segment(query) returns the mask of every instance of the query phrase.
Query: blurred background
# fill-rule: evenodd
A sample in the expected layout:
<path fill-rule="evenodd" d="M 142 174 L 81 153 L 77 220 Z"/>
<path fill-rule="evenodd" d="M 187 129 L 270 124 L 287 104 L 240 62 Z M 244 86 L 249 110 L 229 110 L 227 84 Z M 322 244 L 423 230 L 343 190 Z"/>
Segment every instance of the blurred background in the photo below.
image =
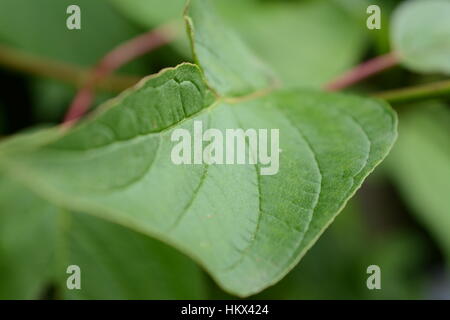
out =
<path fill-rule="evenodd" d="M 280 299 L 450 299 L 450 179 L 450 123 L 449 100 L 442 99 L 394 107 L 399 113 L 399 138 L 390 156 L 369 178 L 347 207 L 296 267 L 281 282 L 251 298 Z M 192 59 L 182 20 L 184 0 L 0 0 L 0 139 L 29 128 L 60 123 L 88 72 L 103 56 L 122 43 L 154 28 L 168 26 L 178 34 L 171 42 L 127 64 L 115 73 L 124 83 Z M 279 75 L 285 86 L 319 88 L 343 72 L 363 61 L 390 51 L 389 34 L 389 17 L 400 1 L 330 0 L 214 0 L 221 16 Z M 121 235 L 115 247 L 100 239 L 111 228 L 122 228 L 102 221 L 88 224 L 87 237 L 93 241 L 79 247 L 75 254 L 84 259 L 96 273 L 79 294 L 58 289 L 58 280 L 48 276 L 49 258 L 38 253 L 31 243 L 41 236 L 36 230 L 24 230 L 10 222 L 3 224 L 0 210 L 0 298 L 36 299 L 51 298 L 124 298 L 199 299 L 234 298 L 224 292 L 195 264 L 174 250 L 154 240 L 123 230 L 116 230 Z M 351 87 L 348 91 L 365 94 L 440 80 L 444 76 L 415 74 L 401 67 L 396 67 Z M 382 29 L 369 31 L 366 26 L 368 4 L 378 4 L 382 10 Z M 81 30 L 68 30 L 66 26 L 66 7 L 76 3 L 81 9 Z M 367 290 L 367 267 L 373 264 L 380 266 L 382 273 L 382 290 Z M 94 107 L 122 91 L 121 85 L 100 87 L 95 93 Z M 7 201 L 13 192 L 0 187 L 0 199 Z M 124 242 L 138 245 L 140 252 L 129 251 Z M 7 246 L 11 242 L 21 242 L 20 252 Z M 113 258 L 103 258 L 100 251 L 108 251 Z M 113 260 L 114 270 L 109 269 Z M 83 217 L 77 223 L 83 224 Z"/>

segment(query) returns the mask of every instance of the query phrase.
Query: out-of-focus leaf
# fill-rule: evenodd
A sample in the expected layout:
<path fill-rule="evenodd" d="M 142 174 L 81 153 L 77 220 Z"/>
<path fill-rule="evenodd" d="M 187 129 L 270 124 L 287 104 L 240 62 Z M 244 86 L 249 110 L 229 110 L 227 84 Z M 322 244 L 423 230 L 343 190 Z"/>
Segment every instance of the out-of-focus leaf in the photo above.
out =
<path fill-rule="evenodd" d="M 187 1 L 188 0 L 108 0 L 113 3 L 119 11 L 140 25 L 147 29 L 155 28 L 164 25 L 170 24 L 173 29 L 179 28 L 180 34 L 185 35 L 183 32 L 184 27 L 183 18 L 183 10 Z M 191 61 L 189 42 L 186 36 L 179 36 L 171 45 L 183 56 Z"/>
<path fill-rule="evenodd" d="M 64 211 L 36 196 L 20 185 L 2 177 L 0 181 L 0 299 L 29 299 L 44 298 L 45 291 L 51 284 L 55 289 L 56 298 L 93 299 L 195 299 L 204 298 L 203 277 L 200 271 L 193 263 L 173 249 L 159 242 L 120 226 L 85 214 L 72 214 Z M 68 290 L 66 286 L 66 270 L 69 265 L 78 265 L 81 269 L 81 290 Z"/>
<path fill-rule="evenodd" d="M 400 56 L 405 65 L 413 70 L 420 72 L 434 72 L 450 74 L 450 0 L 411 0 L 403 3 L 395 12 L 392 19 L 391 39 L 394 49 Z"/>
<path fill-rule="evenodd" d="M 38 78 L 33 80 L 30 85 L 32 98 L 34 103 L 33 104 L 34 117 L 38 122 L 56 121 L 61 120 L 65 111 L 66 111 L 69 106 L 71 101 L 76 93 L 76 88 L 70 87 L 67 85 L 54 80 Z"/>
<path fill-rule="evenodd" d="M 338 5 L 335 1 L 324 0 L 304 1 L 265 1 L 249 0 L 241 1 L 215 0 L 210 2 L 216 5 L 221 15 L 241 34 L 243 39 L 251 45 L 265 61 L 269 63 L 280 76 L 284 83 L 289 86 L 320 86 L 351 66 L 358 60 L 365 45 L 365 10 L 356 12 L 355 8 L 362 4 L 355 6 L 352 0 L 340 0 Z M 111 0 L 122 10 L 137 21 L 148 27 L 154 27 L 160 24 L 180 17 L 180 9 L 186 1 L 182 0 L 163 1 L 159 0 Z M 344 7 L 353 9 L 351 14 Z M 355 13 L 359 19 L 354 18 Z"/>
<path fill-rule="evenodd" d="M 230 34 L 222 36 L 228 41 L 220 43 L 210 37 L 220 38 L 223 28 L 218 20 L 212 25 L 206 1 L 193 1 L 187 17 L 192 35 L 195 55 L 200 65 L 183 64 L 142 81 L 138 86 L 108 103 L 96 117 L 65 133 L 58 132 L 62 137 L 31 152 L 12 152 L 19 147 L 9 144 L 0 159 L 10 175 L 18 179 L 47 199 L 69 209 L 82 211 L 105 218 L 155 237 L 174 245 L 199 261 L 226 290 L 242 296 L 255 293 L 276 282 L 294 267 L 359 187 L 364 179 L 387 154 L 396 138 L 396 115 L 383 101 L 303 90 L 251 91 L 263 87 L 266 73 L 250 61 L 245 70 L 255 76 L 245 75 L 241 80 L 236 72 L 223 71 L 226 66 L 233 67 L 233 61 L 221 54 L 235 49 L 236 59 L 248 60 L 254 58 L 242 47 L 236 48 Z M 192 133 L 195 121 L 201 121 L 204 128 L 215 128 L 223 132 L 231 128 L 280 129 L 280 171 L 274 175 L 261 175 L 262 165 L 247 164 L 233 165 L 175 165 L 171 160 L 171 134 L 175 128 L 183 128 Z M 234 94 L 248 93 L 247 97 L 239 98 L 215 94 L 216 92 Z M 227 82 L 219 81 L 222 76 Z"/>
<path fill-rule="evenodd" d="M 56 216 L 57 212 L 56 208 L 34 196 L 28 196 L 29 192 L 17 184 L 1 177 L 0 182 L 0 299 L 32 299 L 39 298 L 44 292 L 51 279 L 53 270 L 55 248 L 57 240 L 57 235 L 55 231 Z"/>
<path fill-rule="evenodd" d="M 195 9 L 199 6 L 206 6 L 208 2 L 202 2 L 194 1 L 192 4 L 194 10 L 190 10 L 186 18 L 189 37 L 192 43 L 194 57 L 197 63 L 204 66 L 203 71 L 207 81 L 219 94 L 229 96 L 237 96 L 252 93 L 273 87 L 275 83 L 274 76 L 271 70 L 266 67 L 248 48 L 238 37 L 219 21 L 219 17 L 215 15 L 212 10 L 208 10 L 209 6 L 203 9 Z"/>
<path fill-rule="evenodd" d="M 286 86 L 298 86 L 319 87 L 350 67 L 357 62 L 365 45 L 365 37 L 366 33 L 365 20 L 357 20 L 333 1 L 321 0 L 296 2 L 282 1 L 233 1 L 233 5 L 228 0 L 218 0 L 218 4 L 223 14 L 262 58 L 269 63 L 280 76 Z M 365 10 L 359 13 L 365 17 Z"/>
<path fill-rule="evenodd" d="M 391 24 L 390 23 L 392 14 L 395 9 L 402 0 L 379 0 L 375 3 L 381 8 L 381 28 L 368 31 L 368 36 L 372 36 L 374 49 L 374 55 L 380 55 L 385 54 L 391 51 L 392 49 L 390 37 Z M 367 7 L 372 4 L 369 0 L 365 5 L 365 9 L 362 10 L 365 12 Z M 367 19 L 368 15 L 367 13 L 364 18 Z"/>
<path fill-rule="evenodd" d="M 107 0 L 41 0 L 37 1 L 21 0 L 1 0 L 0 5 L 0 39 L 28 52 L 54 59 L 79 64 L 85 66 L 91 66 L 100 58 L 118 44 L 136 35 L 139 31 L 129 24 L 126 20 L 116 13 Z M 66 12 L 67 7 L 73 4 L 78 5 L 81 10 L 81 30 L 69 30 L 66 26 L 66 20 L 69 16 Z"/>
<path fill-rule="evenodd" d="M 164 244 L 147 236 L 130 230 L 122 226 L 83 214 L 71 214 L 68 221 L 69 231 L 67 235 L 67 264 L 76 264 L 82 269 L 83 285 L 82 290 L 68 290 L 63 286 L 65 298 L 86 299 L 204 299 L 203 275 L 200 269 L 186 257 Z"/>
<path fill-rule="evenodd" d="M 352 17 L 362 23 L 365 23 L 366 19 L 368 15 L 366 13 L 367 7 L 372 4 L 370 0 L 331 0 L 334 2 L 349 13 Z M 391 0 L 387 0 L 391 2 L 393 1 Z M 376 2 L 380 2 L 380 0 L 378 1 Z"/>
<path fill-rule="evenodd" d="M 181 21 L 183 17 L 183 10 L 188 0 L 173 0 L 169 1 L 165 0 L 108 0 L 115 4 L 120 10 L 138 23 L 146 27 L 155 27 L 169 22 L 175 20 Z"/>
<path fill-rule="evenodd" d="M 450 259 L 450 198 L 448 194 L 450 187 L 450 113 L 447 106 L 434 103 L 419 104 L 413 109 L 403 114 L 400 128 L 399 139 L 387 162 L 392 176 L 407 200 L 417 214 L 419 218 L 430 230 L 441 245 L 446 255 Z"/>
<path fill-rule="evenodd" d="M 16 47 L 26 52 L 53 59 L 87 67 L 91 67 L 101 58 L 116 46 L 142 32 L 131 24 L 115 10 L 108 0 L 40 0 L 36 1 L 22 0 L 1 0 L 0 5 L 0 42 Z M 33 94 L 37 92 L 33 97 L 33 106 L 36 120 L 57 121 L 68 107 L 71 98 L 74 94 L 74 89 L 61 84 L 38 78 L 33 80 L 32 86 Z M 66 19 L 70 16 L 66 12 L 67 7 L 74 4 L 79 5 L 81 12 L 81 30 L 69 30 L 66 26 Z M 139 59 L 132 62 L 123 68 L 123 72 L 145 75 L 151 72 L 146 68 L 145 59 Z M 17 106 L 6 106 L 12 108 Z"/>

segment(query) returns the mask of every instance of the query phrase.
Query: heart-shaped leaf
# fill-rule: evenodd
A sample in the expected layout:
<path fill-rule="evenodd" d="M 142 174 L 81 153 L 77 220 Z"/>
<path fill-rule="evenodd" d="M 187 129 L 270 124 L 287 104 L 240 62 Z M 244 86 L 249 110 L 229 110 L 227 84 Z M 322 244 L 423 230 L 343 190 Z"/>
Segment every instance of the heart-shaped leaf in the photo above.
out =
<path fill-rule="evenodd" d="M 408 1 L 401 5 L 395 12 L 392 18 L 391 39 L 394 49 L 400 56 L 404 64 L 413 70 L 420 72 L 434 72 L 450 74 L 450 0 L 416 0 L 414 1 Z"/>
<path fill-rule="evenodd" d="M 359 187 L 364 179 L 387 154 L 396 138 L 396 114 L 382 101 L 345 95 L 303 90 L 275 90 L 270 87 L 270 74 L 238 40 L 234 40 L 209 10 L 206 1 L 194 0 L 186 18 L 199 66 L 185 63 L 143 80 L 140 84 L 108 103 L 90 120 L 66 132 L 52 130 L 47 134 L 53 141 L 41 144 L 31 141 L 32 151 L 12 143 L 0 149 L 0 164 L 11 177 L 17 179 L 48 200 L 62 207 L 95 215 L 162 240 L 178 248 L 202 264 L 223 288 L 242 297 L 253 294 L 278 281 L 299 261 Z M 197 137 L 199 124 L 205 129 L 212 128 L 226 137 L 228 129 L 279 130 L 279 168 L 270 175 L 261 175 L 267 165 L 248 161 L 244 164 L 176 164 L 170 159 L 175 144 L 171 139 L 175 129 L 184 129 Z M 203 144 L 194 142 L 194 148 L 202 148 Z M 248 159 L 256 155 L 251 148 Z M 271 155 L 278 154 L 275 146 Z"/>

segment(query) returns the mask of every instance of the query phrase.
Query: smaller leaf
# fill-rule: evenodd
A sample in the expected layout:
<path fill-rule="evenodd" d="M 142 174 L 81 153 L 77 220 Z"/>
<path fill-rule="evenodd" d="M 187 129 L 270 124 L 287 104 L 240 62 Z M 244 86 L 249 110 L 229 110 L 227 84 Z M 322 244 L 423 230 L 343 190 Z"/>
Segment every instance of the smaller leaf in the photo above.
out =
<path fill-rule="evenodd" d="M 414 71 L 423 72 L 436 72 L 450 74 L 450 0 L 433 0 L 421 1 L 417 0 L 415 1 L 407 1 L 397 9 L 393 16 L 391 35 L 391 39 L 395 51 L 400 55 L 403 64 Z"/>
<path fill-rule="evenodd" d="M 155 27 L 173 20 L 177 18 L 182 19 L 182 12 L 186 2 L 185 0 L 173 0 L 169 1 L 165 0 L 109 0 L 116 6 L 118 10 L 137 23 L 143 26 L 150 27 Z"/>
<path fill-rule="evenodd" d="M 35 299 L 41 297 L 50 281 L 53 269 L 49 266 L 54 265 L 54 254 L 56 247 L 57 235 L 55 231 L 57 208 L 48 204 L 27 191 L 23 192 L 24 188 L 1 175 L 0 180 L 0 299 Z"/>
<path fill-rule="evenodd" d="M 430 103 L 426 105 L 420 105 L 403 116 L 401 124 L 399 140 L 388 159 L 387 163 L 392 176 L 409 204 L 422 222 L 430 231 L 441 246 L 450 263 L 450 237 L 448 232 L 450 228 L 450 200 L 448 194 L 450 187 L 450 147 L 448 141 L 450 134 L 450 113 L 445 106 L 438 103 Z"/>
<path fill-rule="evenodd" d="M 1 0 L 0 5 L 0 37 L 2 41 L 27 52 L 60 61 L 64 61 L 84 66 L 89 66 L 93 64 L 106 53 L 114 47 L 141 32 L 119 14 L 108 1 L 72 0 L 42 0 L 38 1 L 20 0 Z M 67 7 L 72 4 L 77 4 L 81 10 L 81 30 L 69 30 L 66 26 L 66 19 L 70 16 L 66 13 Z M 143 65 L 138 62 L 134 62 L 124 68 L 130 72 L 137 72 L 144 69 Z"/>
<path fill-rule="evenodd" d="M 56 298 L 71 299 L 200 299 L 205 297 L 202 274 L 199 268 L 189 259 L 162 243 L 121 226 L 86 214 L 68 212 L 39 197 L 20 184 L 1 175 L 0 180 L 0 299 L 33 299 L 45 297 L 46 289 L 53 284 Z M 81 269 L 81 290 L 69 290 L 66 286 L 67 275 L 66 270 L 69 265 L 78 265 Z"/>

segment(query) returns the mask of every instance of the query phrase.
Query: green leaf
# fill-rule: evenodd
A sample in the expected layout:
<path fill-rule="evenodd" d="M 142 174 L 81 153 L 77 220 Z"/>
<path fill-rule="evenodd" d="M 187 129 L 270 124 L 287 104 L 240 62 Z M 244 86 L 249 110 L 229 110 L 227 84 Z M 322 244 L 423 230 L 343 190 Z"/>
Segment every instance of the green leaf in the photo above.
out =
<path fill-rule="evenodd" d="M 24 197 L 23 187 L 6 179 L 0 178 L 0 299 L 35 299 L 44 294 L 45 288 L 49 283 L 53 272 L 49 267 L 54 261 L 55 244 L 57 237 L 55 226 L 56 221 L 54 218 L 58 210 L 34 196 L 25 196 L 30 193 L 27 189 Z"/>
<path fill-rule="evenodd" d="M 187 258 L 166 245 L 139 233 L 134 232 L 122 226 L 83 214 L 70 214 L 68 223 L 71 230 L 67 232 L 67 262 L 64 266 L 71 264 L 79 265 L 82 271 L 83 281 L 82 290 L 67 290 L 63 283 L 63 298 L 78 299 L 205 299 L 205 292 L 203 286 L 203 275 L 198 267 Z"/>
<path fill-rule="evenodd" d="M 178 247 L 204 265 L 223 287 L 239 295 L 246 295 L 259 291 L 280 278 L 293 267 L 359 186 L 363 179 L 386 154 L 395 138 L 395 118 L 390 110 L 381 102 L 346 96 L 303 91 L 280 91 L 254 100 L 232 103 L 221 100 L 212 103 L 209 91 L 200 82 L 200 71 L 193 65 L 182 65 L 142 84 L 140 88 L 115 101 L 114 105 L 92 120 L 75 129 L 60 140 L 25 156 L 10 156 L 4 163 L 12 174 L 44 197 L 62 206 L 95 214 L 159 238 Z M 209 127 L 224 128 L 280 128 L 281 142 L 281 170 L 276 176 L 259 176 L 258 169 L 252 165 L 196 166 L 176 166 L 170 162 L 171 141 L 170 136 L 172 129 L 178 127 L 192 129 L 193 120 L 203 120 Z M 187 114 L 182 114 L 182 103 Z"/>
<path fill-rule="evenodd" d="M 164 25 L 168 26 L 169 24 L 172 30 L 177 31 L 184 35 L 183 10 L 187 1 L 188 0 L 173 0 L 169 1 L 165 0 L 108 0 L 122 13 L 138 24 L 147 29 L 152 29 Z M 190 58 L 190 51 L 189 42 L 186 37 L 178 36 L 171 44 L 182 56 Z"/>
<path fill-rule="evenodd" d="M 243 40 L 247 42 L 261 57 L 271 65 L 286 86 L 298 86 L 319 87 L 349 68 L 357 62 L 365 47 L 365 38 L 366 34 L 365 21 L 366 17 L 365 10 L 361 1 L 350 0 L 278 1 L 267 1 L 251 0 L 241 1 L 216 0 L 210 1 L 218 10 L 221 17 L 239 32 Z M 153 28 L 161 24 L 178 20 L 181 16 L 180 11 L 186 1 L 182 0 L 165 1 L 161 0 L 110 0 L 126 15 L 148 28 Z M 174 45 L 187 56 L 189 56 L 185 46 L 177 41 Z M 216 41 L 222 41 L 219 37 Z"/>
<path fill-rule="evenodd" d="M 167 23 L 176 19 L 182 19 L 182 12 L 187 0 L 174 0 L 170 1 L 164 0 L 110 0 L 118 9 L 138 23 L 146 27 L 156 27 L 162 24 Z"/>
<path fill-rule="evenodd" d="M 448 232 L 450 228 L 450 200 L 448 196 L 448 192 L 450 185 L 450 148 L 448 142 L 450 130 L 450 113 L 447 106 L 436 103 L 419 104 L 407 113 L 405 113 L 401 123 L 399 140 L 388 159 L 387 163 L 391 173 L 407 201 L 422 222 L 427 226 L 441 246 L 446 256 L 450 260 L 450 238 Z"/>
<path fill-rule="evenodd" d="M 357 63 L 365 47 L 367 37 L 365 23 L 365 9 L 359 11 L 358 20 L 344 9 L 344 5 L 358 7 L 352 4 L 353 0 L 341 0 L 339 5 L 334 1 L 325 0 L 303 1 L 237 1 L 215 0 L 222 14 L 230 24 L 241 33 L 242 37 L 275 70 L 285 86 L 320 87 Z"/>
<path fill-rule="evenodd" d="M 115 224 L 110 223 L 85 214 L 72 214 L 64 211 L 38 197 L 20 185 L 2 177 L 0 184 L 0 299 L 27 299 L 44 298 L 45 291 L 52 284 L 56 290 L 56 298 L 73 299 L 195 299 L 204 298 L 203 277 L 199 269 L 185 257 L 159 242 Z M 69 265 L 78 265 L 81 269 L 81 290 L 68 290 L 66 286 L 66 270 Z"/>
<path fill-rule="evenodd" d="M 198 64 L 205 65 L 204 71 L 206 79 L 217 92 L 221 94 L 230 96 L 247 94 L 270 87 L 275 82 L 273 73 L 265 66 L 259 60 L 235 34 L 227 29 L 218 19 L 206 1 L 193 1 L 185 18 L 187 23 L 188 32 L 192 45 L 194 58 Z"/>
<path fill-rule="evenodd" d="M 137 34 L 138 30 L 131 25 L 113 9 L 107 0 L 92 1 L 88 0 L 42 0 L 38 1 L 18 0 L 1 0 L 0 5 L 0 40 L 31 53 L 55 59 L 91 67 L 99 59 L 117 45 Z M 66 26 L 66 20 L 69 16 L 66 12 L 68 6 L 73 4 L 78 5 L 81 11 L 81 30 L 69 30 Z"/>
<path fill-rule="evenodd" d="M 107 0 L 41 0 L 37 1 L 21 0 L 1 0 L 0 5 L 0 44 L 16 47 L 25 52 L 52 59 L 86 67 L 91 67 L 108 52 L 121 43 L 135 36 L 141 31 L 124 19 Z M 75 88 L 57 82 L 51 83 L 39 77 L 31 82 L 33 93 L 38 89 L 39 97 L 33 97 L 33 110 L 38 120 L 53 121 L 60 119 L 75 93 Z M 68 30 L 66 26 L 66 20 L 69 16 L 66 11 L 69 5 L 79 5 L 81 12 L 81 30 Z M 149 71 L 142 58 L 130 63 L 123 68 L 123 72 L 139 74 L 144 74 Z M 48 104 L 40 105 L 43 100 L 50 102 Z M 7 108 L 17 108 L 14 104 Z"/>
<path fill-rule="evenodd" d="M 450 74 L 450 0 L 405 1 L 394 13 L 392 20 L 391 39 L 394 50 L 399 54 L 404 64 L 413 70 L 427 73 L 434 72 Z"/>
<path fill-rule="evenodd" d="M 208 23 L 203 1 L 196 1 L 188 13 L 189 29 L 195 31 L 193 44 L 200 66 L 185 63 L 145 79 L 139 85 L 106 104 L 93 118 L 66 132 L 55 131 L 60 138 L 29 152 L 12 144 L 0 150 L 0 165 L 10 175 L 46 199 L 64 208 L 89 213 L 157 238 L 176 247 L 198 261 L 224 289 L 241 296 L 253 294 L 278 281 L 299 261 L 359 187 L 364 179 L 387 154 L 396 138 L 396 115 L 385 102 L 340 94 L 330 94 L 306 90 L 248 91 L 264 85 L 265 70 L 255 66 L 251 53 L 245 51 L 244 45 L 234 48 L 236 42 L 228 32 L 223 43 L 209 37 L 220 37 L 221 25 Z M 215 128 L 223 132 L 227 129 L 280 129 L 280 171 L 274 175 L 260 175 L 261 165 L 175 165 L 171 160 L 173 129 L 184 128 L 193 133 L 194 121 L 201 121 L 204 128 Z M 239 58 L 222 55 L 232 50 L 249 64 L 243 67 L 256 78 L 251 80 L 247 73 L 241 78 L 225 68 Z M 237 94 L 249 93 L 239 99 L 214 92 Z"/>
<path fill-rule="evenodd" d="M 367 7 L 372 3 L 368 0 L 331 0 L 337 4 L 352 16 L 354 19 L 359 20 L 360 23 L 365 23 L 367 18 L 367 14 L 366 13 Z M 383 7 L 386 4 L 382 3 Z M 384 1 L 386 0 L 380 0 L 382 1 L 380 2 Z"/>

